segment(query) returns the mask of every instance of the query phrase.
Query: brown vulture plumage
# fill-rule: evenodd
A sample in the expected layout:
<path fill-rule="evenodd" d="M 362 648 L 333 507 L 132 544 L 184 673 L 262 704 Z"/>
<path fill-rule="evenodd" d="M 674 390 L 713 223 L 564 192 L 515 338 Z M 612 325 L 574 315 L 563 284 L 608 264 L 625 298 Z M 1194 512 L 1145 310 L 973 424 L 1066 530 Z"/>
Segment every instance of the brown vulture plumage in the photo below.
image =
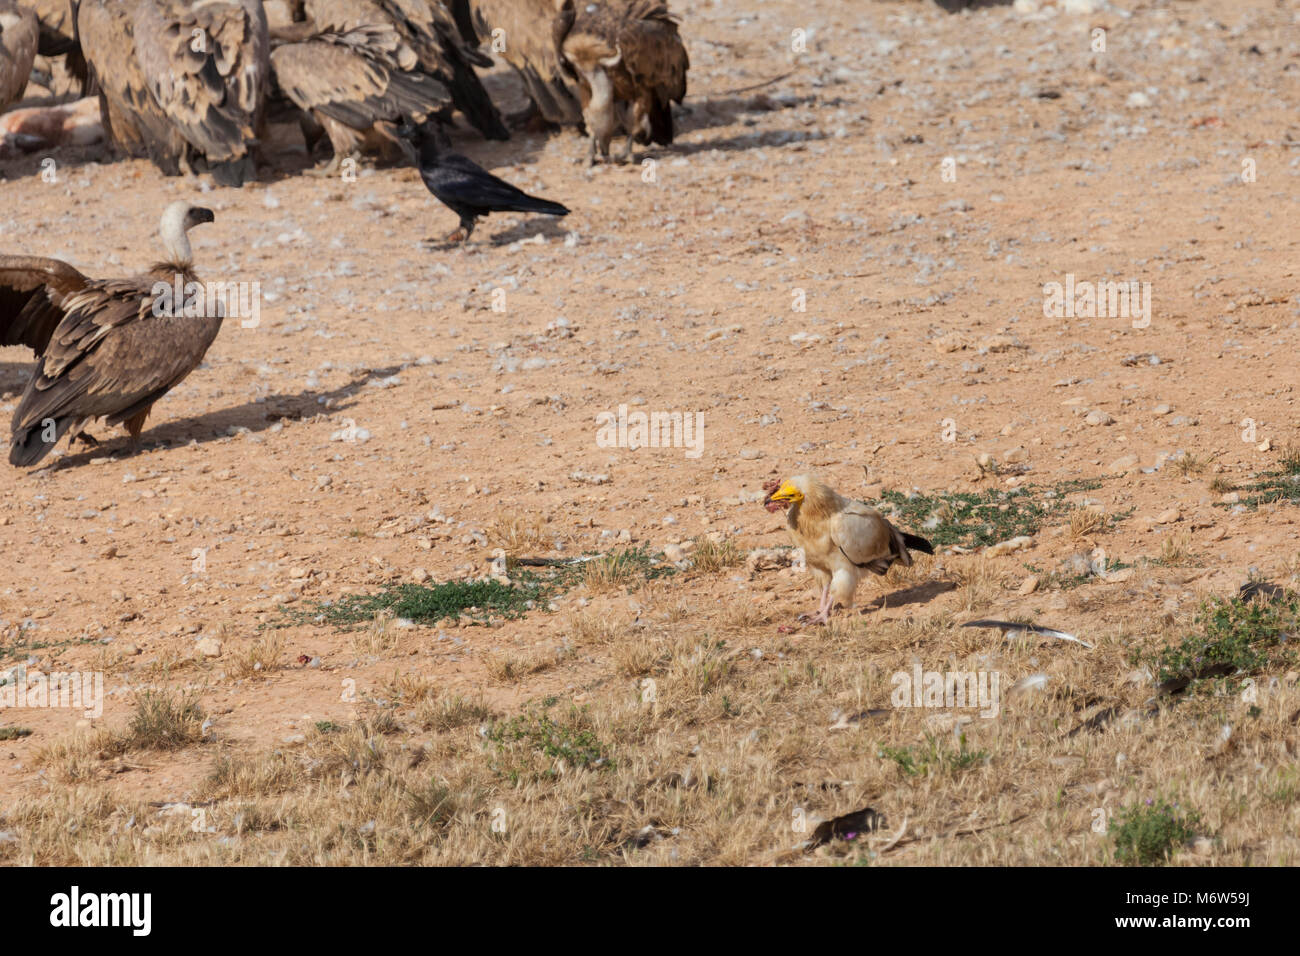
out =
<path fill-rule="evenodd" d="M 681 103 L 685 95 L 689 59 L 674 20 L 663 0 L 608 0 L 580 5 L 576 19 L 563 44 L 564 55 L 582 78 L 580 89 L 584 120 L 591 141 L 589 160 L 594 164 L 597 153 L 608 159 L 610 140 L 621 130 L 629 136 L 620 162 L 631 159 L 633 142 L 670 144 L 674 137 L 672 102 Z"/>
<path fill-rule="evenodd" d="M 72 0 L 18 0 L 19 5 L 35 13 L 39 22 L 39 34 L 38 55 L 45 57 L 66 56 L 65 63 L 68 71 L 78 82 L 82 95 L 89 95 L 92 91 L 87 88 L 87 69 L 75 28 L 75 16 Z"/>
<path fill-rule="evenodd" d="M 314 34 L 300 41 L 277 45 L 270 58 L 277 85 L 285 96 L 324 127 L 335 153 L 321 175 L 333 175 L 344 158 L 357 152 L 364 145 L 400 154 L 404 148 L 395 128 L 405 123 L 421 123 L 431 114 L 450 105 L 452 97 L 444 84 L 420 70 L 417 56 L 390 25 L 368 25 L 342 32 L 327 31 Z"/>
<path fill-rule="evenodd" d="M 34 12 L 18 5 L 14 0 L 0 0 L 0 110 L 21 99 L 28 82 L 38 47 L 39 29 L 38 20 Z"/>
<path fill-rule="evenodd" d="M 202 160 L 220 184 L 238 185 L 253 178 L 255 171 L 252 152 L 262 120 L 265 89 L 269 78 L 269 36 L 261 0 L 201 0 L 196 4 L 177 0 L 82 0 L 77 23 L 83 51 L 100 85 L 106 130 L 120 146 L 133 153 L 144 150 L 167 175 L 195 172 L 195 163 Z"/>
<path fill-rule="evenodd" d="M 124 424 L 134 441 L 138 438 L 152 405 L 198 366 L 221 327 L 222 315 L 185 315 L 181 302 L 163 309 L 154 286 L 195 283 L 187 229 L 214 219 L 211 211 L 182 201 L 171 204 L 163 214 L 160 231 L 170 259 L 133 278 L 91 279 L 61 260 L 37 257 L 0 255 L 0 345 L 27 345 L 40 357 L 12 420 L 9 462 L 20 467 L 39 463 L 66 433 L 93 442 L 82 430 L 92 420 L 103 416 L 109 425 Z"/>
<path fill-rule="evenodd" d="M 575 17 L 574 0 L 451 0 L 452 15 L 466 40 L 477 46 L 486 45 L 492 54 L 504 59 L 518 74 L 535 111 L 547 122 L 564 126 L 581 126 L 583 120 L 577 80 L 565 62 L 560 47 Z"/>
<path fill-rule="evenodd" d="M 307 18 L 319 29 L 339 33 L 370 25 L 390 25 L 417 56 L 420 70 L 443 83 L 449 91 L 453 105 L 488 139 L 509 139 L 509 133 L 473 67 L 491 66 L 491 60 L 478 53 L 461 35 L 451 14 L 441 0 L 305 0 L 304 7 Z"/>

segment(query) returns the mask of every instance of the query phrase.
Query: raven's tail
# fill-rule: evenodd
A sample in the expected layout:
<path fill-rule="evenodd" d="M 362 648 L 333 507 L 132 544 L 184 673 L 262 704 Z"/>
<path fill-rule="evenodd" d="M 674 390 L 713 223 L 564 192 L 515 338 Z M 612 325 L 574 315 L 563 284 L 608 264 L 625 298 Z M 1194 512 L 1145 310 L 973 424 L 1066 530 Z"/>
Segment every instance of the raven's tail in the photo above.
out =
<path fill-rule="evenodd" d="M 923 553 L 933 555 L 934 551 L 933 546 L 928 540 L 918 536 L 904 532 L 901 532 L 904 543 L 909 550 L 919 551 Z"/>
<path fill-rule="evenodd" d="M 559 203 L 531 196 L 523 195 L 512 203 L 509 207 L 509 211 L 528 212 L 560 216 L 564 216 L 571 212 L 568 208 Z"/>

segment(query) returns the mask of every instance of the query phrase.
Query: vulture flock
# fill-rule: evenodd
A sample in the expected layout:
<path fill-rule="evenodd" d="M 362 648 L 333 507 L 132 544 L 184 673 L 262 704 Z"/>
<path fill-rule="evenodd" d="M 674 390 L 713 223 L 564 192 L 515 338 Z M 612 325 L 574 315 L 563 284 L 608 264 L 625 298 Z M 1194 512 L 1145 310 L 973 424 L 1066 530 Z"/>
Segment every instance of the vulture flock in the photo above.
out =
<path fill-rule="evenodd" d="M 565 205 L 525 194 L 448 147 L 456 112 L 485 139 L 509 139 L 511 127 L 572 127 L 585 132 L 588 163 L 609 159 L 615 136 L 626 137 L 617 160 L 630 161 L 634 143 L 671 144 L 674 134 L 672 105 L 684 100 L 689 62 L 675 20 L 660 0 L 158 0 L 0 0 L 0 112 L 24 95 L 37 57 L 63 58 L 63 70 L 84 96 L 96 97 L 104 137 L 117 152 L 148 158 L 166 175 L 208 173 L 217 185 L 242 186 L 266 163 L 266 124 L 296 120 L 309 153 L 326 152 L 313 174 L 329 177 L 362 154 L 415 164 L 427 189 L 460 218 L 450 241 L 467 241 L 478 219 L 496 210 L 566 216 Z M 0 346 L 28 346 L 38 359 L 12 420 L 11 464 L 28 467 L 42 461 L 62 437 L 94 443 L 86 428 L 100 418 L 138 438 L 153 404 L 197 367 L 222 326 L 223 307 L 201 314 L 159 306 L 167 291 L 196 284 L 187 232 L 215 219 L 211 210 L 177 201 L 163 213 L 160 232 L 167 258 L 139 276 L 91 279 L 61 260 L 0 254 Z M 825 622 L 836 607 L 850 608 L 863 573 L 885 574 L 893 563 L 912 564 L 911 549 L 932 555 L 931 542 L 899 530 L 867 504 L 845 498 L 807 474 L 767 485 L 766 509 L 786 512 L 788 528 L 822 590 L 814 622 Z M 510 64 L 528 97 L 528 109 L 503 118 L 476 72 L 498 59 Z"/>
<path fill-rule="evenodd" d="M 509 127 L 475 71 L 502 59 L 517 71 L 531 104 L 511 122 L 583 128 L 590 139 L 590 157 L 608 156 L 611 140 L 620 132 L 629 138 L 622 158 L 629 157 L 633 141 L 667 145 L 674 139 L 671 105 L 684 99 L 689 58 L 664 0 L 265 0 L 0 0 L 0 111 L 23 96 L 37 56 L 60 57 L 85 94 L 97 96 L 105 135 L 115 150 L 149 158 L 167 175 L 207 171 L 221 185 L 240 185 L 256 177 L 268 120 L 297 117 L 310 150 L 327 140 L 331 155 L 319 172 L 333 174 L 343 159 L 364 153 L 392 159 L 413 158 L 398 129 L 411 125 L 448 126 L 457 112 L 486 139 L 509 139 Z"/>
<path fill-rule="evenodd" d="M 633 142 L 667 144 L 673 141 L 672 105 L 685 98 L 688 57 L 673 17 L 662 0 L 0 0 L 0 114 L 23 97 L 30 81 L 51 87 L 50 75 L 34 68 L 39 56 L 59 67 L 87 104 L 97 105 L 104 138 L 115 153 L 150 159 L 165 175 L 207 173 L 217 185 L 241 186 L 274 160 L 268 154 L 268 122 L 297 122 L 309 153 L 326 152 L 314 175 L 335 175 L 344 161 L 365 156 L 415 164 L 427 189 L 460 218 L 452 241 L 467 241 L 478 218 L 500 210 L 566 216 L 565 205 L 527 195 L 448 147 L 456 113 L 486 139 L 509 139 L 511 127 L 574 127 L 590 137 L 589 160 L 609 156 L 610 141 L 620 132 L 628 138 L 621 159 L 629 159 Z M 0 346 L 26 346 L 38 360 L 12 420 L 9 460 L 19 467 L 40 463 L 62 437 L 94 443 L 86 429 L 95 418 L 122 425 L 137 440 L 152 405 L 198 366 L 219 331 L 224 311 L 219 302 L 204 315 L 173 307 L 164 289 L 186 290 L 195 285 L 187 230 L 215 218 L 210 210 L 182 202 L 167 207 L 160 228 L 167 259 L 137 277 L 89 278 L 59 259 L 0 254 Z M 500 59 L 519 75 L 529 108 L 504 119 L 476 72 Z M 0 115 L 0 148 L 39 139 L 4 121 L 42 109 Z M 81 115 L 61 102 L 59 116 Z"/>

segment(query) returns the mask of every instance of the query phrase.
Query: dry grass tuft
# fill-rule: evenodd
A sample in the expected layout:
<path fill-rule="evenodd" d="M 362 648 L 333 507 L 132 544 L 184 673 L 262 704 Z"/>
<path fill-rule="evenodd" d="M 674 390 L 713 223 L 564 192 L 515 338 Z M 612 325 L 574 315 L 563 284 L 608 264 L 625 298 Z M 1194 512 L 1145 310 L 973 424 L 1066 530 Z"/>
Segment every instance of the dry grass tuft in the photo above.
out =
<path fill-rule="evenodd" d="M 1212 460 L 1189 452 L 1178 457 L 1171 462 L 1177 474 L 1183 477 L 1189 477 L 1203 474 L 1209 467 Z"/>
<path fill-rule="evenodd" d="M 1095 509 L 1086 507 L 1076 507 L 1070 511 L 1069 531 L 1071 538 L 1076 540 L 1095 536 L 1102 533 L 1107 527 L 1107 515 Z"/>
<path fill-rule="evenodd" d="M 963 604 L 962 609 L 969 612 L 986 609 L 996 601 L 1001 590 L 1000 577 L 991 559 L 983 555 L 963 558 L 953 566 L 959 586 L 958 591 Z"/>
<path fill-rule="evenodd" d="M 245 679 L 264 678 L 282 667 L 281 658 L 283 651 L 283 638 L 277 634 L 270 637 L 254 641 L 243 654 L 234 658 L 227 668 L 228 675 L 235 679 Z"/>
<path fill-rule="evenodd" d="M 395 622 L 393 613 L 389 610 L 380 610 L 367 626 L 351 633 L 351 646 L 354 653 L 360 656 L 380 656 L 397 651 L 402 635 L 402 630 Z"/>
<path fill-rule="evenodd" d="M 549 551 L 551 546 L 545 530 L 545 521 L 543 517 L 535 515 L 524 515 L 507 512 L 497 516 L 493 523 L 486 528 L 486 532 L 490 547 L 503 549 L 509 558 L 532 555 Z"/>
<path fill-rule="evenodd" d="M 645 564 L 645 559 L 640 552 L 621 550 L 608 553 L 584 563 L 582 580 L 586 587 L 595 594 L 614 590 L 628 586 L 640 578 Z"/>
<path fill-rule="evenodd" d="M 638 636 L 632 636 L 621 642 L 614 648 L 613 661 L 616 672 L 622 677 L 640 677 L 651 673 L 667 660 L 668 650 L 663 640 Z"/>
<path fill-rule="evenodd" d="M 704 535 L 694 539 L 694 548 L 691 555 L 691 567 L 705 573 L 715 573 L 743 563 L 746 555 L 736 544 L 734 540 L 727 538 L 717 543 Z"/>
<path fill-rule="evenodd" d="M 518 683 L 527 677 L 547 671 L 564 662 L 573 652 L 571 646 L 564 645 L 555 648 L 531 650 L 522 654 L 510 654 L 503 652 L 489 652 L 483 659 L 490 680 L 496 683 L 505 684 Z"/>
<path fill-rule="evenodd" d="M 617 640 L 627 630 L 627 625 L 614 618 L 607 613 L 600 613 L 593 611 L 584 611 L 573 615 L 567 624 L 566 637 L 573 644 L 581 647 L 607 645 Z"/>
<path fill-rule="evenodd" d="M 1179 532 L 1167 536 L 1162 542 L 1159 563 L 1167 567 L 1184 567 L 1196 564 L 1192 551 L 1192 537 L 1190 532 Z"/>

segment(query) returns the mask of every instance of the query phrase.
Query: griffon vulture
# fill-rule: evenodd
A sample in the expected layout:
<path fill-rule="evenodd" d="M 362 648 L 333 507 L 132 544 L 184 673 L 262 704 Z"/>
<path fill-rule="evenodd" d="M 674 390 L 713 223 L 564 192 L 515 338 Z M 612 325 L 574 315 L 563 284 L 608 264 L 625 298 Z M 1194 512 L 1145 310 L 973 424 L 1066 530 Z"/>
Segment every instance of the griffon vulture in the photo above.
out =
<path fill-rule="evenodd" d="M 570 211 L 561 204 L 528 195 L 485 170 L 463 155 L 443 150 L 439 141 L 441 130 L 408 126 L 401 131 L 417 147 L 419 172 L 426 187 L 437 199 L 458 215 L 461 225 L 447 239 L 452 242 L 469 240 L 477 219 L 496 211 L 515 211 L 564 216 Z"/>
<path fill-rule="evenodd" d="M 262 0 L 204 0 L 198 4 L 177 0 L 82 0 L 77 22 L 84 53 L 100 85 L 106 128 L 118 143 L 132 153 L 143 148 L 166 175 L 194 172 L 197 160 L 203 160 L 218 182 L 235 186 L 254 178 L 253 150 L 263 115 L 265 89 L 269 78 L 269 40 Z"/>
<path fill-rule="evenodd" d="M 450 105 L 451 97 L 443 83 L 419 70 L 416 55 L 390 25 L 372 25 L 341 32 L 321 32 L 299 41 L 276 46 L 270 57 L 277 85 L 283 94 L 324 128 L 334 149 L 333 159 L 318 172 L 322 175 L 333 175 L 343 159 L 357 152 L 363 144 L 402 152 L 405 144 L 395 135 L 398 125 L 422 122 L 431 114 Z"/>
<path fill-rule="evenodd" d="M 633 142 L 670 144 L 674 137 L 672 102 L 681 103 L 685 95 L 689 58 L 667 5 L 659 0 L 608 0 L 580 8 L 575 23 L 563 42 L 563 53 L 582 79 L 580 87 L 584 120 L 590 140 L 589 162 L 595 164 L 597 153 L 607 160 L 611 140 L 620 130 L 629 136 L 620 163 L 631 159 Z"/>
<path fill-rule="evenodd" d="M 305 0 L 304 8 L 308 18 L 320 30 L 343 32 L 367 25 L 390 25 L 415 54 L 421 70 L 442 82 L 450 92 L 452 103 L 488 139 L 509 139 L 509 133 L 473 67 L 491 66 L 491 60 L 474 50 L 461 35 L 450 13 L 440 0 Z"/>
<path fill-rule="evenodd" d="M 19 5 L 13 0 L 0 0 L 0 110 L 20 99 L 28 83 L 38 47 L 39 27 L 35 13 Z"/>
<path fill-rule="evenodd" d="M 487 44 L 490 51 L 506 61 L 519 75 L 532 106 L 525 116 L 513 117 L 512 121 L 521 122 L 534 112 L 548 123 L 564 126 L 581 126 L 583 117 L 577 89 L 577 78 L 565 61 L 560 48 L 575 19 L 574 0 L 451 0 L 451 9 L 456 23 L 467 42 L 476 46 Z"/>
<path fill-rule="evenodd" d="M 0 256 L 0 344 L 29 346 L 40 358 L 12 420 L 9 462 L 20 467 L 41 462 L 65 433 L 95 443 L 83 430 L 94 418 L 104 417 L 109 425 L 123 424 L 137 441 L 152 405 L 199 365 L 222 325 L 222 308 L 201 310 L 219 314 L 189 315 L 189 303 L 176 303 L 155 288 L 160 283 L 170 289 L 196 282 L 187 232 L 194 225 L 215 220 L 212 211 L 182 201 L 171 204 L 161 218 L 161 236 L 169 259 L 132 278 L 91 279 L 61 260 L 24 256 Z"/>
<path fill-rule="evenodd" d="M 933 555 L 933 546 L 926 539 L 898 530 L 878 511 L 862 502 L 845 498 L 809 474 L 789 478 L 783 483 L 771 482 L 763 487 L 768 493 L 762 504 L 772 513 L 787 508 L 787 523 L 796 546 L 803 550 L 806 563 L 822 588 L 817 614 L 810 619 L 815 623 L 826 623 L 834 607 L 851 608 L 859 580 L 865 570 L 884 576 L 895 561 L 907 566 L 913 564 L 909 549 Z"/>

